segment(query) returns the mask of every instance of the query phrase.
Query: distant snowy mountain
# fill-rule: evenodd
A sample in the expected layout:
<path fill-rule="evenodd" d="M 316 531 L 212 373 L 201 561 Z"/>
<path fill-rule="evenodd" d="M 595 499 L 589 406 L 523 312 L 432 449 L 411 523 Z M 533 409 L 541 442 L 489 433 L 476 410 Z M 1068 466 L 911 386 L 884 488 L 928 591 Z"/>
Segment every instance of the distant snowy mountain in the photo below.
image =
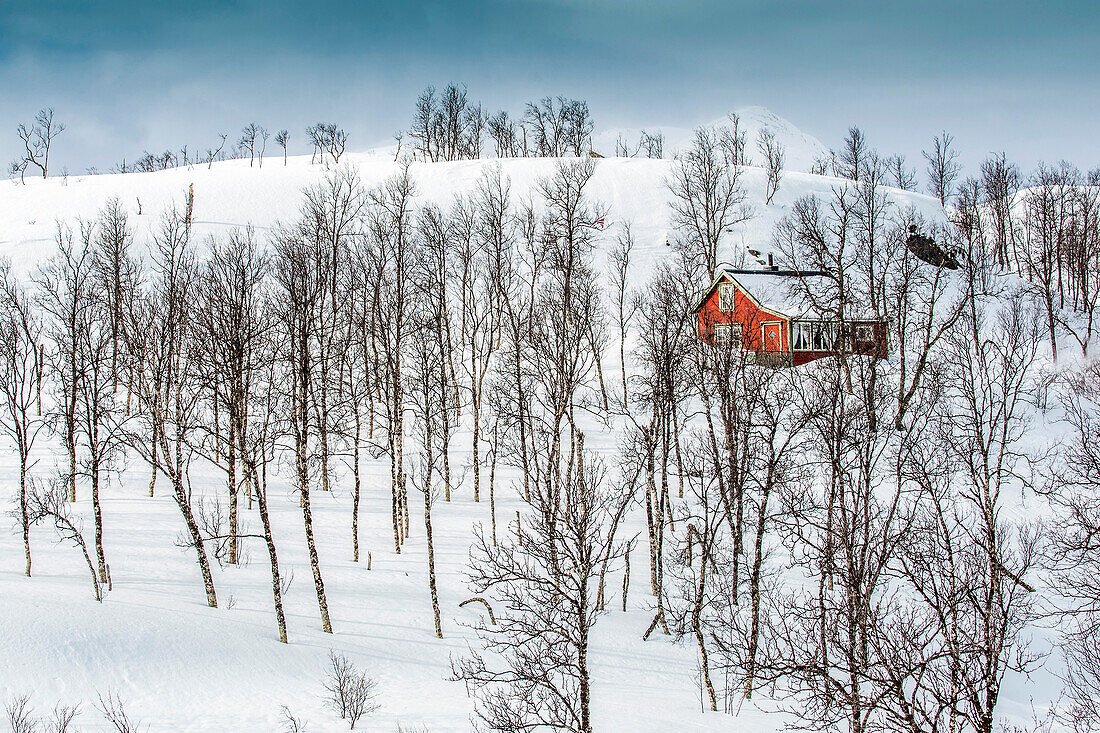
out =
<path fill-rule="evenodd" d="M 756 163 L 760 156 L 756 147 L 756 141 L 760 130 L 767 129 L 774 133 L 778 142 L 784 147 L 786 154 L 785 168 L 790 171 L 807 172 L 816 158 L 828 154 L 829 148 L 815 137 L 804 132 L 788 120 L 761 106 L 748 106 L 733 111 L 739 118 L 741 127 L 746 133 L 747 153 L 750 161 Z M 593 148 L 604 155 L 611 156 L 615 154 L 617 140 L 621 137 L 632 147 L 636 145 L 643 129 L 650 133 L 661 132 L 664 136 L 664 152 L 666 157 L 673 157 L 677 152 L 690 146 L 694 135 L 694 128 L 672 127 L 654 125 L 635 128 L 622 127 L 596 131 L 593 138 Z M 722 118 L 705 124 L 701 127 L 715 127 L 729 123 L 727 118 Z"/>

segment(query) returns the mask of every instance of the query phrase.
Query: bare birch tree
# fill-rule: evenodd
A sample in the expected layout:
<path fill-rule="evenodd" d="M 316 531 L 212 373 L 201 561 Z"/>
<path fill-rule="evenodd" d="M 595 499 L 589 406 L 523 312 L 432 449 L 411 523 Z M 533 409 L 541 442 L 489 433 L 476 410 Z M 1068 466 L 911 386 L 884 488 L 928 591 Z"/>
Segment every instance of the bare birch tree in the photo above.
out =
<path fill-rule="evenodd" d="M 692 146 L 674 166 L 666 185 L 673 196 L 671 223 L 684 234 L 678 245 L 688 250 L 712 276 L 718 263 L 719 248 L 725 237 L 739 224 L 751 218 L 752 212 L 740 180 L 741 168 L 729 146 L 721 144 L 721 131 L 702 128 L 696 130 Z"/>
<path fill-rule="evenodd" d="M 32 563 L 30 543 L 31 514 L 28 503 L 29 471 L 32 465 L 31 452 L 37 437 L 44 426 L 40 410 L 35 407 L 40 399 L 39 385 L 43 370 L 41 345 L 43 337 L 42 325 L 32 300 L 16 279 L 9 261 L 3 260 L 0 264 L 0 374 L 0 393 L 4 402 L 0 418 L 0 429 L 13 442 L 19 463 L 18 510 L 25 555 L 25 575 L 31 577 Z"/>

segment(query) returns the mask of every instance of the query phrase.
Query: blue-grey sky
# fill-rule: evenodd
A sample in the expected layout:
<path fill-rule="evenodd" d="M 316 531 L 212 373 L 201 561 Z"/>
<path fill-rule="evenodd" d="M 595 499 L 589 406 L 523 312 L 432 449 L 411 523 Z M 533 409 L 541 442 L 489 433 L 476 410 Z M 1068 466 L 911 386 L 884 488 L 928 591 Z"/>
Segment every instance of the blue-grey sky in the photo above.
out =
<path fill-rule="evenodd" d="M 219 132 L 235 133 L 252 120 L 274 131 L 285 126 L 301 151 L 304 126 L 319 120 L 337 120 L 350 131 L 349 149 L 368 148 L 407 126 L 416 95 L 428 83 L 464 82 L 488 108 L 521 111 L 524 100 L 555 94 L 587 99 L 600 127 L 695 126 L 743 105 L 763 105 L 834 147 L 854 122 L 881 153 L 904 152 L 913 164 L 938 130 L 952 131 L 971 171 L 990 152 L 1003 150 L 1027 171 L 1039 160 L 1071 159 L 1084 169 L 1100 164 L 1100 11 L 1094 0 L 949 0 L 852 2 L 841 0 L 491 0 L 487 2 L 428 0 L 320 0 L 289 4 L 266 0 L 160 2 L 156 0 L 0 0 L 0 162 L 6 164 L 17 152 L 16 124 L 48 105 L 69 128 L 56 143 L 53 165 L 77 173 L 166 148 L 210 146 Z"/>

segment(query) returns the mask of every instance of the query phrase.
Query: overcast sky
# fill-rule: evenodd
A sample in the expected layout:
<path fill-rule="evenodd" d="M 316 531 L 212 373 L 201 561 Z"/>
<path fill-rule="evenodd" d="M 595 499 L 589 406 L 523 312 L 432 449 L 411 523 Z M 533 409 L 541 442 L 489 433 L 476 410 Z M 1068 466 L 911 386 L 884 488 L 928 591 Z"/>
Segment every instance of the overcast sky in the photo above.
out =
<path fill-rule="evenodd" d="M 587 99 L 599 127 L 695 126 L 743 105 L 763 105 L 834 147 L 851 123 L 859 124 L 880 153 L 904 152 L 912 163 L 942 127 L 954 133 L 966 164 L 973 169 L 987 153 L 1003 150 L 1027 171 L 1039 160 L 1071 159 L 1084 169 L 1100 165 L 1100 13 L 1093 0 L 866 2 L 835 0 L 527 0 L 457 1 L 313 0 L 292 5 L 265 0 L 159 2 L 128 0 L 0 0 L 0 161 L 6 165 L 17 153 L 16 125 L 48 105 L 69 128 L 56 143 L 53 164 L 76 173 L 165 148 L 202 148 L 253 120 L 273 130 L 286 127 L 301 151 L 304 126 L 320 120 L 338 121 L 350 131 L 349 150 L 372 147 L 408 125 L 416 95 L 425 85 L 463 82 L 488 108 L 521 111 L 523 101 L 551 94 Z"/>

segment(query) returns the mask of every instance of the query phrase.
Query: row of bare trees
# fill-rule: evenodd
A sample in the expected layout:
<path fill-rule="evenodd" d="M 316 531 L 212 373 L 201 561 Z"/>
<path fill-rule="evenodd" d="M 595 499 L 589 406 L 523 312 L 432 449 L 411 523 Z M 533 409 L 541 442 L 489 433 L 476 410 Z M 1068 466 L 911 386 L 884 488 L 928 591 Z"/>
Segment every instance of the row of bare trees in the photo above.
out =
<path fill-rule="evenodd" d="M 209 168 L 214 162 L 248 159 L 250 166 L 263 167 L 269 139 L 281 150 L 286 166 L 291 135 L 287 129 L 281 129 L 272 133 L 268 128 L 251 121 L 242 130 L 234 143 L 228 133 L 218 133 L 216 145 L 192 150 L 186 144 L 177 150 L 167 149 L 159 153 L 144 152 L 132 162 L 124 159 L 111 168 L 112 173 L 150 172 L 204 164 Z M 337 165 L 346 148 L 347 132 L 337 124 L 323 122 L 306 128 L 306 137 L 312 148 L 312 161 L 323 163 L 327 160 Z"/>
<path fill-rule="evenodd" d="M 546 157 L 580 156 L 589 154 L 594 123 L 586 102 L 558 97 L 547 97 L 526 104 L 521 118 L 514 118 L 505 110 L 490 115 L 479 103 L 470 103 L 465 85 L 448 84 L 440 93 L 431 85 L 418 97 L 408 134 L 415 156 L 431 162 L 481 158 L 485 149 L 486 137 L 493 142 L 497 158 L 537 156 Z M 649 145 L 659 147 L 661 142 L 654 138 Z"/>

